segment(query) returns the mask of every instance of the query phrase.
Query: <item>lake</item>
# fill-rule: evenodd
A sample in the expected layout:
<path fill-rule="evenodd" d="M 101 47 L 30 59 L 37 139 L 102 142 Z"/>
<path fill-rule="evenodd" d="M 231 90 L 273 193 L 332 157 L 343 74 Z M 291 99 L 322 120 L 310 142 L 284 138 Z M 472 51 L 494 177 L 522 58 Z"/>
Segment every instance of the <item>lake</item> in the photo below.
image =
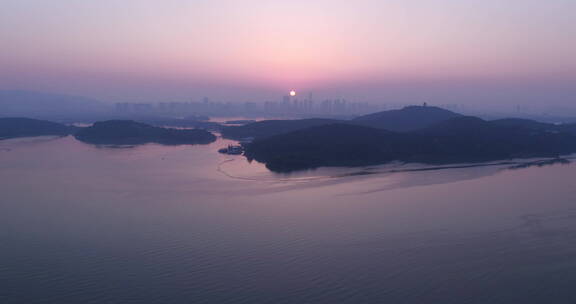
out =
<path fill-rule="evenodd" d="M 576 303 L 576 257 L 576 166 L 572 164 L 541 166 L 520 166 L 515 162 L 492 163 L 479 166 L 458 165 L 439 167 L 394 164 L 364 168 L 328 168 L 286 175 L 271 173 L 261 164 L 248 162 L 241 156 L 222 155 L 215 152 L 230 142 L 220 139 L 211 145 L 185 146 L 164 146 L 153 144 L 134 147 L 102 147 L 82 143 L 69 136 L 0 140 L 0 304 L 90 303 L 328 303 Z"/>

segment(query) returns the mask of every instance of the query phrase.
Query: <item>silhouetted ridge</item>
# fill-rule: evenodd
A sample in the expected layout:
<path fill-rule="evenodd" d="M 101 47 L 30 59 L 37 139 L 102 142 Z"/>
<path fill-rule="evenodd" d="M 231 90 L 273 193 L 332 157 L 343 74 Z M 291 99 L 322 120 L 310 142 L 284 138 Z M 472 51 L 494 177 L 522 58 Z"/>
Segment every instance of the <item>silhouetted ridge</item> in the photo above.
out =
<path fill-rule="evenodd" d="M 42 136 L 53 135 L 67 135 L 76 131 L 76 128 L 49 121 L 26 118 L 0 118 L 0 139 L 20 137 Z"/>
<path fill-rule="evenodd" d="M 576 135 L 576 123 L 572 123 L 574 124 L 567 124 L 559 126 L 559 127 L 562 131 L 570 133 Z"/>
<path fill-rule="evenodd" d="M 247 157 L 266 163 L 267 167 L 274 171 L 288 171 L 326 166 L 355 166 L 382 163 L 398 159 L 402 159 L 410 155 L 410 150 L 414 153 L 422 153 L 419 140 L 414 140 L 412 135 L 401 134 L 367 127 L 344 124 L 330 124 L 292 132 L 258 140 L 249 145 L 246 153 Z"/>
<path fill-rule="evenodd" d="M 414 133 L 430 135 L 438 135 L 442 136 L 457 135 L 465 135 L 470 136 L 476 134 L 489 132 L 494 127 L 489 122 L 473 116 L 459 116 L 461 117 L 452 118 L 435 124 L 429 127 L 414 131 Z"/>
<path fill-rule="evenodd" d="M 164 128 L 156 127 L 141 123 L 129 120 L 109 120 L 111 121 L 96 122 L 93 126 L 83 129 L 76 134 L 76 138 L 85 142 L 97 144 L 141 144 L 146 143 L 175 144 L 200 144 L 209 143 L 215 141 L 216 137 L 208 131 L 196 129 L 188 130 Z"/>
<path fill-rule="evenodd" d="M 169 127 L 184 128 L 190 128 L 203 129 L 211 131 L 220 131 L 222 128 L 222 124 L 214 122 L 194 119 L 194 117 L 181 119 L 167 118 L 155 118 L 152 117 L 148 118 L 137 118 L 136 121 L 158 127 L 164 127 L 171 128 Z"/>
<path fill-rule="evenodd" d="M 313 119 L 287 120 L 268 120 L 251 123 L 241 126 L 236 126 L 224 127 L 222 131 L 222 136 L 226 138 L 237 139 L 247 138 L 248 137 L 263 138 L 286 133 L 311 127 L 336 123 L 339 120 L 311 118 Z"/>
<path fill-rule="evenodd" d="M 311 119 L 287 120 L 269 120 L 252 123 L 241 126 L 233 126 L 223 128 L 222 133 L 223 137 L 235 139 L 239 139 L 248 137 L 263 138 L 286 133 L 311 127 L 339 123 L 357 125 L 395 131 L 411 131 L 427 127 L 436 123 L 450 119 L 461 115 L 441 108 L 424 106 L 411 106 L 398 110 L 393 110 L 380 112 L 362 116 L 352 120 L 339 120 L 315 118 Z"/>
<path fill-rule="evenodd" d="M 553 124 L 535 121 L 535 120 L 516 118 L 507 118 L 501 119 L 491 121 L 492 124 L 503 127 L 516 127 L 529 129 L 536 130 L 541 130 L 558 131 L 562 129 L 561 127 Z"/>
<path fill-rule="evenodd" d="M 425 129 L 414 132 L 434 138 L 434 151 L 437 156 L 441 156 L 447 161 L 476 161 L 515 158 L 542 157 L 553 157 L 564 154 L 576 152 L 576 137 L 566 132 L 551 132 L 546 129 L 536 129 L 516 124 L 503 124 L 485 121 L 474 117 L 462 117 L 446 121 Z"/>
<path fill-rule="evenodd" d="M 461 116 L 462 115 L 438 107 L 426 106 L 409 106 L 402 109 L 385 111 L 366 115 L 358 117 L 352 120 L 353 123 L 376 128 L 385 129 L 393 131 L 400 131 L 402 132 L 415 130 L 427 127 L 442 121 Z"/>
<path fill-rule="evenodd" d="M 537 130 L 515 126 L 502 126 L 474 117 L 461 116 L 444 121 L 424 129 L 406 133 L 398 133 L 367 127 L 344 124 L 333 124 L 309 128 L 258 140 L 247 147 L 246 156 L 266 164 L 269 169 L 281 172 L 325 166 L 351 166 L 381 164 L 392 161 L 434 163 L 478 162 L 483 161 L 517 158 L 542 157 L 553 157 L 576 152 L 576 136 L 566 132 L 550 132 L 546 130 Z"/>

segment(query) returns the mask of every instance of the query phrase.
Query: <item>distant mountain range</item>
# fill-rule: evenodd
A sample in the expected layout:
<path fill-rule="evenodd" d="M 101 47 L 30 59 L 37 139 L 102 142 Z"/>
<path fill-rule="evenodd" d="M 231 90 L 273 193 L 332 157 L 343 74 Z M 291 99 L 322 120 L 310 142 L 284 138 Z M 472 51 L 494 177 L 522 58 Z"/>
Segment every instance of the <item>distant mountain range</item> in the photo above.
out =
<path fill-rule="evenodd" d="M 43 117 L 57 115 L 89 113 L 97 113 L 106 109 L 106 105 L 98 100 L 83 97 L 59 94 L 48 93 L 29 91 L 7 90 L 0 90 L 0 117 L 15 117 L 19 116 L 34 117 Z"/>

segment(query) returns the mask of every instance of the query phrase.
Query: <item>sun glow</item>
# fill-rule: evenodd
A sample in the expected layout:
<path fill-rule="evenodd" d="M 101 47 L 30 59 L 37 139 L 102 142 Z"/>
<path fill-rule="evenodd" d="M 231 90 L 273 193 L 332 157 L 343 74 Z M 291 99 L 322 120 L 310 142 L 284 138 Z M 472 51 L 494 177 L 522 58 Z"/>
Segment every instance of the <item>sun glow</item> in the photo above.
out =
<path fill-rule="evenodd" d="M 296 96 L 296 91 L 295 90 L 291 90 L 289 94 L 291 95 L 289 96 L 293 96 L 291 97 Z"/>

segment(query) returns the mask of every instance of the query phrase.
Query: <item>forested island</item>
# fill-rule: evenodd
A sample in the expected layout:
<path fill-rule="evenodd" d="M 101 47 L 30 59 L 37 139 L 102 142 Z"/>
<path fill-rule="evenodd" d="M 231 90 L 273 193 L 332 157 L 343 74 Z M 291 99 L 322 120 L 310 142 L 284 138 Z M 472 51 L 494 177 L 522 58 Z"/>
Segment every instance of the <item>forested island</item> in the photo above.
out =
<path fill-rule="evenodd" d="M 53 122 L 42 120 L 27 118 L 17 118 L 0 118 L 0 139 L 37 136 L 62 136 L 72 134 L 78 130 L 76 127 L 69 126 Z"/>
<path fill-rule="evenodd" d="M 70 126 L 50 121 L 27 118 L 0 118 L 0 139 L 23 137 L 48 136 L 60 136 L 73 135 L 79 140 L 83 142 L 94 144 L 127 145 L 133 145 L 149 143 L 156 143 L 169 145 L 188 144 L 205 144 L 210 143 L 216 140 L 216 136 L 209 132 L 203 129 L 179 129 L 158 127 L 130 120 L 112 120 L 97 122 L 89 127 L 80 127 Z"/>
<path fill-rule="evenodd" d="M 244 155 L 249 159 L 264 163 L 271 171 L 286 172 L 328 166 L 361 166 L 381 164 L 394 161 L 442 164 L 538 157 L 557 157 L 576 152 L 576 124 L 552 124 L 523 119 L 510 118 L 489 121 L 470 116 L 466 116 L 436 107 L 420 106 L 411 106 L 399 110 L 385 111 L 363 116 L 350 120 L 323 119 L 273 120 L 254 122 L 239 126 L 227 126 L 222 129 L 222 137 L 243 140 Z M 75 138 L 85 143 L 109 145 L 134 145 L 152 143 L 169 145 L 192 144 L 206 144 L 216 141 L 216 136 L 205 129 L 184 129 L 166 128 L 129 120 L 112 120 L 96 122 L 91 127 L 75 127 L 48 121 L 26 118 L 0 118 L 0 139 L 30 136 L 59 135 L 63 136 L 73 134 Z M 254 139 L 250 144 L 245 138 Z"/>
<path fill-rule="evenodd" d="M 131 145 L 149 143 L 156 143 L 169 145 L 188 144 L 205 144 L 210 143 L 216 140 L 216 136 L 206 130 L 200 129 L 185 129 L 163 128 L 154 126 L 129 120 L 109 120 L 111 121 L 95 122 L 92 126 L 82 129 L 75 134 L 76 138 L 81 141 L 94 144 L 102 144 Z"/>
<path fill-rule="evenodd" d="M 429 163 L 439 164 L 443 163 L 476 162 L 517 158 L 546 157 L 555 157 L 576 152 L 576 136 L 573 125 L 565 125 L 561 126 L 520 119 L 510 119 L 487 121 L 474 117 L 459 115 L 444 115 L 444 119 L 438 116 L 438 108 L 431 108 L 434 119 L 423 120 L 422 117 L 428 109 L 424 106 L 416 110 L 412 107 L 409 112 L 416 113 L 413 120 L 401 110 L 395 114 L 401 113 L 404 118 L 403 128 L 398 128 L 394 131 L 358 124 L 354 121 L 335 122 L 302 128 L 269 136 L 261 136 L 246 147 L 246 157 L 266 164 L 267 168 L 273 171 L 284 172 L 328 166 L 360 166 L 381 164 L 393 161 Z M 377 126 L 387 125 L 386 122 L 377 123 L 377 117 L 370 125 Z M 372 116 L 390 119 L 390 114 Z M 416 122 L 411 127 L 410 121 Z"/>

